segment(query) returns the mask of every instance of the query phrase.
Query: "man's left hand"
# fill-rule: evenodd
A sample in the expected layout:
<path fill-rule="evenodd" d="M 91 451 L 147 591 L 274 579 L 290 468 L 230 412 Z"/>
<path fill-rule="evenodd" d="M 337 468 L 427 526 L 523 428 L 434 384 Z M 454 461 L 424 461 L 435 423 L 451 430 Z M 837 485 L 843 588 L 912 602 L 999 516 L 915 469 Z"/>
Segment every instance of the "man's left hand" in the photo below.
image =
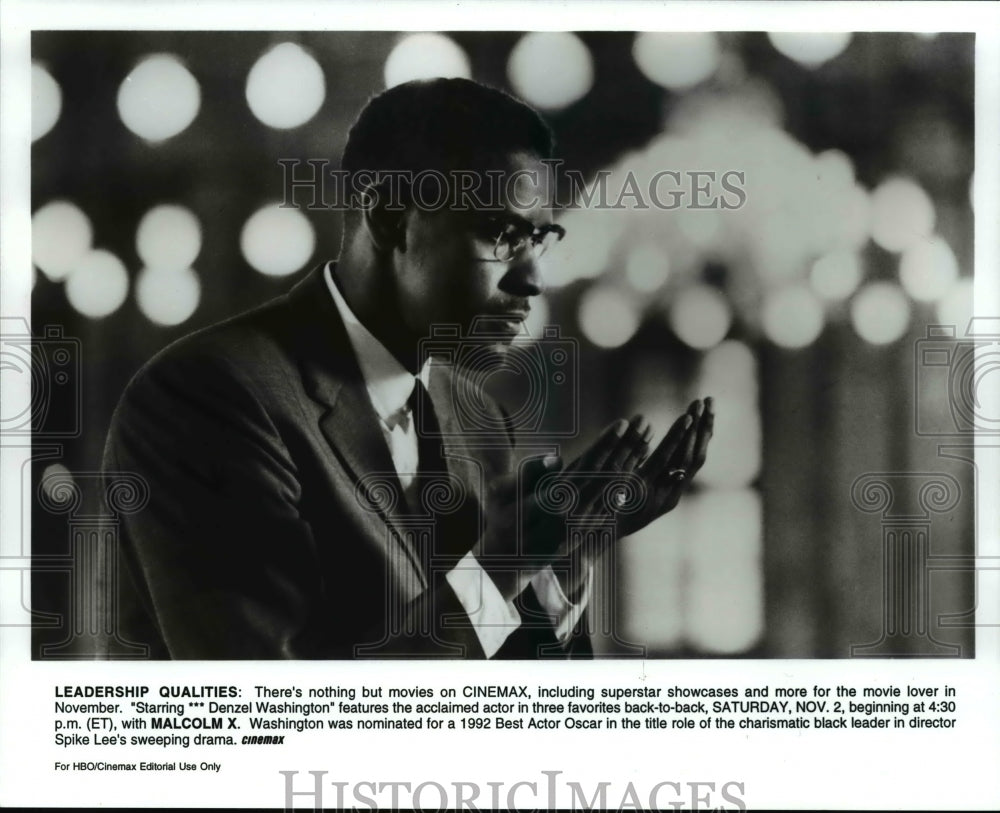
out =
<path fill-rule="evenodd" d="M 675 508 L 694 477 L 705 463 L 708 445 L 714 430 L 714 410 L 713 399 L 709 398 L 693 401 L 686 412 L 672 426 L 658 446 L 634 472 L 642 478 L 646 488 L 645 500 L 636 512 L 619 515 L 619 537 L 634 533 Z"/>

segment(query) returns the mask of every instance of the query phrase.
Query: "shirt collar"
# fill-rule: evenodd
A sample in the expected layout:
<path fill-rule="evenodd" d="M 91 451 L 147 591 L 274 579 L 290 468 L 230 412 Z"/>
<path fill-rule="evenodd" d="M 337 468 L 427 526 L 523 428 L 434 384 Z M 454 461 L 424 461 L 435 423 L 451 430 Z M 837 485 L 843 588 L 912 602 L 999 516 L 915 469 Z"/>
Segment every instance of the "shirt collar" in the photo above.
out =
<path fill-rule="evenodd" d="M 360 321 L 346 302 L 333 277 L 333 262 L 324 267 L 324 280 L 344 323 L 349 340 L 356 357 L 373 406 L 380 419 L 391 429 L 404 414 L 417 376 L 427 388 L 429 379 L 429 357 L 415 378 Z"/>

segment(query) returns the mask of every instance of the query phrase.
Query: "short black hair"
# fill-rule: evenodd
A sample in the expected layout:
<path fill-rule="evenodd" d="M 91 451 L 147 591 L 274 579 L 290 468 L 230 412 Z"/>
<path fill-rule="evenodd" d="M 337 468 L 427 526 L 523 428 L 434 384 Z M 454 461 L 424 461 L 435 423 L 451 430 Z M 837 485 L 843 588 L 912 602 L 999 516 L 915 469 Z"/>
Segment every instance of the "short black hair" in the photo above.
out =
<path fill-rule="evenodd" d="M 463 78 L 438 78 L 429 80 L 416 80 L 397 85 L 372 97 L 362 110 L 349 132 L 341 163 L 349 189 L 359 189 L 353 182 L 359 172 L 408 172 L 414 174 L 430 170 L 445 173 L 456 170 L 482 170 L 501 157 L 516 152 L 526 152 L 547 160 L 553 156 L 555 145 L 553 132 L 544 119 L 532 108 L 504 91 Z"/>

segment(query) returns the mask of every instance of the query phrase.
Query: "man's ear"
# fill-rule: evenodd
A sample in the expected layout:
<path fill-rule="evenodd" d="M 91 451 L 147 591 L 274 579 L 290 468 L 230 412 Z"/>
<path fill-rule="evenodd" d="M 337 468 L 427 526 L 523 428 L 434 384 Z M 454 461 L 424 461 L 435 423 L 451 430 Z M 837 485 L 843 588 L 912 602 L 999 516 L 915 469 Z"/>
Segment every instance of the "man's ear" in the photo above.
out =
<path fill-rule="evenodd" d="M 390 252 L 398 248 L 404 252 L 406 247 L 406 219 L 407 211 L 396 208 L 390 210 L 382 200 L 376 198 L 370 205 L 363 206 L 363 221 L 372 243 L 379 251 Z"/>

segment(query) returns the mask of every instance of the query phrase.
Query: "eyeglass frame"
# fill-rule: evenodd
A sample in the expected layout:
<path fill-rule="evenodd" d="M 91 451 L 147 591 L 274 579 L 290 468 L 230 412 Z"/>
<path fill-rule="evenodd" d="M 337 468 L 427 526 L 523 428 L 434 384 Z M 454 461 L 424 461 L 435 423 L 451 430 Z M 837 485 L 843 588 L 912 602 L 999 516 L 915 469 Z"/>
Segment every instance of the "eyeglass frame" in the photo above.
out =
<path fill-rule="evenodd" d="M 506 226 L 501 226 L 501 230 L 494 241 L 493 249 L 494 259 L 490 260 L 484 258 L 483 261 L 508 263 L 512 262 L 525 251 L 526 247 L 530 245 L 533 249 L 542 245 L 542 250 L 533 257 L 540 257 L 547 249 L 549 245 L 544 238 L 550 234 L 556 234 L 556 242 L 560 241 L 565 237 L 566 229 L 557 223 L 548 223 L 537 227 L 526 219 L 510 214 L 503 216 L 491 216 L 484 219 L 498 223 L 504 220 L 508 221 Z M 517 238 L 518 245 L 516 249 L 509 240 L 514 236 L 510 231 L 510 227 L 520 225 L 520 234 Z M 510 253 L 508 257 L 501 257 L 501 246 L 506 246 Z"/>

